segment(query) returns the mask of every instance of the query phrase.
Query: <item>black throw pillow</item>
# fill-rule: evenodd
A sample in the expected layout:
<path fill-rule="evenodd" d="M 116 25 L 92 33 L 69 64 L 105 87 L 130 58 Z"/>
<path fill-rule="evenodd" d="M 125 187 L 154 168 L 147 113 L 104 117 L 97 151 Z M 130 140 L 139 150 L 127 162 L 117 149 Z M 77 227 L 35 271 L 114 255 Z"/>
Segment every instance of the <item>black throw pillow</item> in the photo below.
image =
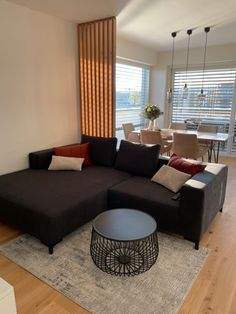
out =
<path fill-rule="evenodd" d="M 148 146 L 140 144 L 135 144 L 127 141 L 121 140 L 120 147 L 117 156 L 115 166 L 116 169 L 126 171 L 131 173 L 135 175 L 151 177 L 155 174 L 159 157 L 160 145 L 153 145 Z"/>
<path fill-rule="evenodd" d="M 91 157 L 94 164 L 98 165 L 109 166 L 113 166 L 115 160 L 116 154 L 117 138 L 115 137 L 110 138 L 102 137 L 98 137 L 86 135 L 83 134 L 81 139 L 81 143 L 85 143 L 89 142 L 92 143 L 91 148 Z"/>

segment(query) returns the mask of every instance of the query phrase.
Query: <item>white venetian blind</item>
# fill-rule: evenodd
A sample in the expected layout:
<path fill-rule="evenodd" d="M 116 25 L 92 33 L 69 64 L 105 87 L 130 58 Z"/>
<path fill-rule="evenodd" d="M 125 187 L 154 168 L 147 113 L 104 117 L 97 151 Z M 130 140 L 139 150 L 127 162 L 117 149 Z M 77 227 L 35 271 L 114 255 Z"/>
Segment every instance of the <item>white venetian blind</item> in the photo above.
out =
<path fill-rule="evenodd" d="M 234 107 L 235 84 L 236 68 L 222 68 L 218 69 L 209 69 L 205 70 L 204 79 L 202 69 L 196 70 L 188 70 L 187 75 L 185 70 L 176 70 L 174 73 L 173 83 L 174 81 L 173 92 L 172 121 L 175 122 L 183 122 L 189 119 L 195 119 L 199 121 L 203 124 L 211 124 L 218 125 L 219 132 L 228 133 L 232 122 L 232 114 L 234 114 L 233 105 Z M 200 91 L 203 85 L 204 94 L 206 94 L 206 98 L 204 102 L 200 103 L 197 96 Z M 182 89 L 185 83 L 187 83 L 188 89 L 188 95 L 187 99 L 182 100 Z M 233 140 L 231 151 L 236 151 L 236 145 Z M 234 139 L 236 134 L 236 126 L 235 124 L 234 133 Z M 226 146 L 221 148 L 226 150 Z"/>
<path fill-rule="evenodd" d="M 122 124 L 132 122 L 135 126 L 139 127 L 144 124 L 143 113 L 142 114 L 144 105 L 148 103 L 149 83 L 149 74 L 150 70 L 146 66 L 132 65 L 118 62 L 116 65 L 116 131 L 122 130 Z"/>

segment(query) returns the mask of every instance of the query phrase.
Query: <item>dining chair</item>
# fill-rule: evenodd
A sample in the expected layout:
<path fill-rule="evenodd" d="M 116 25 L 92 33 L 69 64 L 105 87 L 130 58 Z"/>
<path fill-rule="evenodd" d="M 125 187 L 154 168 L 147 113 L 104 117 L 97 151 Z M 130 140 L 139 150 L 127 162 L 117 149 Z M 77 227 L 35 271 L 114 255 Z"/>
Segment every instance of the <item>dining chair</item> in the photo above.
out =
<path fill-rule="evenodd" d="M 213 133 L 217 133 L 218 131 L 218 126 L 216 125 L 206 125 L 200 124 L 197 129 L 198 131 L 202 132 Z"/>
<path fill-rule="evenodd" d="M 140 135 L 141 143 L 144 144 L 159 144 L 161 148 L 160 149 L 160 153 L 162 154 L 167 153 L 167 155 L 170 151 L 172 146 L 172 142 L 167 142 L 162 140 L 161 132 L 159 131 L 153 131 L 145 130 L 141 130 Z"/>
<path fill-rule="evenodd" d="M 206 147 L 201 147 L 198 141 L 197 136 L 198 135 L 194 134 L 178 133 L 174 132 L 173 135 L 173 139 L 172 152 L 176 154 L 181 157 L 195 159 L 199 159 L 197 158 L 202 157 L 202 161 L 204 161 L 204 155 L 208 152 L 208 148 Z"/>
<path fill-rule="evenodd" d="M 169 126 L 169 129 L 180 130 L 185 130 L 187 129 L 187 125 L 186 123 L 172 122 L 171 122 Z"/>
<path fill-rule="evenodd" d="M 213 152 L 214 157 L 214 161 L 216 162 L 216 158 L 215 143 L 211 142 L 212 141 L 203 140 L 199 140 L 200 145 L 203 146 L 203 145 L 208 147 L 208 160 Z M 200 124 L 197 129 L 197 131 L 202 132 L 213 133 L 217 133 L 218 131 L 218 126 L 216 125 L 204 125 Z"/>
<path fill-rule="evenodd" d="M 140 138 L 139 134 L 131 132 L 135 130 L 135 128 L 133 124 L 134 123 L 124 123 L 126 124 L 122 124 L 122 127 L 124 132 L 124 136 L 125 140 L 132 142 L 139 143 L 140 143 Z"/>

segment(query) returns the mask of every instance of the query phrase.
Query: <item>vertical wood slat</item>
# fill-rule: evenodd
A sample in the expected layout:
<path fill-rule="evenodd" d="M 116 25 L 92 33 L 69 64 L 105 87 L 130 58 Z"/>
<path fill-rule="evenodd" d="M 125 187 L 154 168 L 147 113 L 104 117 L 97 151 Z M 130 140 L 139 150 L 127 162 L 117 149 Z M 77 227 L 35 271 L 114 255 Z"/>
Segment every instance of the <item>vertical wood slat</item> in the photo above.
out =
<path fill-rule="evenodd" d="M 83 46 L 81 45 L 79 45 L 79 63 L 80 69 L 79 73 L 80 87 L 80 102 L 81 114 L 81 129 L 83 129 L 85 124 L 84 118 L 85 120 L 84 103 L 84 77 L 83 60 Z M 78 34 L 78 42 L 80 41 L 83 35 L 82 30 L 82 28 L 80 28 Z"/>
<path fill-rule="evenodd" d="M 103 122 L 103 44 L 102 46 L 103 40 L 103 27 L 102 23 L 99 23 L 99 49 L 98 54 L 99 52 L 99 58 L 98 62 L 99 66 L 99 92 L 100 98 L 99 96 L 100 108 L 99 116 L 100 122 L 100 135 L 102 135 L 104 127 Z"/>
<path fill-rule="evenodd" d="M 107 31 L 107 21 L 108 20 L 104 21 L 103 30 L 103 39 L 104 37 L 103 43 L 104 49 L 103 62 L 103 68 L 104 86 L 103 90 L 104 92 L 104 123 L 107 127 L 105 129 L 105 136 L 108 137 L 109 132 L 108 117 L 109 113 L 107 101 L 108 101 L 107 96 L 108 93 L 107 84 L 108 79 L 107 74 L 107 69 L 108 61 L 107 57 L 108 53 L 107 40 L 107 35 L 106 37 Z"/>
<path fill-rule="evenodd" d="M 113 22 L 112 25 L 112 63 L 112 83 L 113 81 L 112 87 L 112 91 L 111 102 L 113 103 L 112 112 L 112 119 L 113 119 L 112 123 L 112 127 L 113 129 L 111 131 L 112 134 L 115 134 L 115 115 L 116 111 L 115 108 L 116 98 L 115 79 L 116 75 L 115 71 L 116 67 L 116 40 L 113 39 L 116 38 L 116 23 Z"/>
<path fill-rule="evenodd" d="M 87 79 L 88 77 L 87 86 L 88 102 L 87 107 L 88 105 L 88 134 L 92 134 L 92 95 L 91 88 L 92 84 L 91 65 L 91 44 L 90 39 L 91 39 L 90 35 L 91 23 L 89 26 L 88 24 L 86 37 L 87 45 Z"/>
<path fill-rule="evenodd" d="M 94 102 L 94 106 L 92 106 L 92 135 L 93 133 L 96 137 L 97 136 L 96 125 L 96 120 L 95 118 L 96 116 L 94 112 L 96 109 L 96 101 L 95 82 L 95 75 L 96 77 L 95 68 L 95 57 L 94 53 L 95 39 L 95 29 L 94 31 L 95 25 L 93 24 L 91 24 L 90 32 L 91 50 L 91 74 L 92 78 L 91 91 L 92 98 Z"/>
<path fill-rule="evenodd" d="M 80 94 L 81 116 L 81 132 L 90 135 L 110 137 L 114 135 L 114 123 L 115 79 L 115 62 L 116 52 L 115 48 L 116 36 L 116 21 L 114 17 L 107 19 L 81 24 L 78 25 L 79 50 L 80 80 Z"/>
<path fill-rule="evenodd" d="M 97 94 L 96 103 L 97 107 L 96 114 L 97 135 L 100 136 L 101 136 L 100 119 L 100 91 L 99 87 L 100 85 L 99 68 L 99 26 L 97 22 L 95 26 L 96 27 L 95 32 L 96 30 L 96 35 L 95 33 L 96 39 L 96 60 L 95 58 L 96 64 L 96 96 Z"/>

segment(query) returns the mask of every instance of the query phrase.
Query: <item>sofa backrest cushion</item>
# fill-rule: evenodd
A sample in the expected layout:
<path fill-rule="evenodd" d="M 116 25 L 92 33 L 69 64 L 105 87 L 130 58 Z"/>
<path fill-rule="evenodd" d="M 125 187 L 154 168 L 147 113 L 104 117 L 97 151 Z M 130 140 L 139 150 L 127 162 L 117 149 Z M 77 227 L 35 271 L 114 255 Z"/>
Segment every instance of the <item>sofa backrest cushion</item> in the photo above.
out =
<path fill-rule="evenodd" d="M 49 166 L 51 162 L 53 153 L 53 149 L 47 149 L 39 151 L 29 153 L 29 167 L 32 169 L 47 169 Z"/>
<path fill-rule="evenodd" d="M 113 166 L 115 160 L 116 154 L 117 138 L 115 137 L 110 138 L 102 137 L 97 137 L 86 135 L 83 134 L 81 138 L 81 143 L 91 143 L 91 152 L 92 162 L 96 165 L 109 166 Z"/>
<path fill-rule="evenodd" d="M 160 145 L 153 145 L 148 146 L 140 144 L 137 144 L 122 140 L 120 146 L 117 156 L 115 166 L 116 169 L 126 171 L 134 175 L 151 177 L 156 172 L 160 149 Z"/>
<path fill-rule="evenodd" d="M 80 158 L 84 158 L 84 162 L 83 165 L 88 166 L 93 164 L 91 158 L 91 143 L 83 143 L 85 144 L 80 144 L 67 146 L 61 147 L 56 147 L 54 148 L 54 152 L 56 156 L 71 157 Z"/>

